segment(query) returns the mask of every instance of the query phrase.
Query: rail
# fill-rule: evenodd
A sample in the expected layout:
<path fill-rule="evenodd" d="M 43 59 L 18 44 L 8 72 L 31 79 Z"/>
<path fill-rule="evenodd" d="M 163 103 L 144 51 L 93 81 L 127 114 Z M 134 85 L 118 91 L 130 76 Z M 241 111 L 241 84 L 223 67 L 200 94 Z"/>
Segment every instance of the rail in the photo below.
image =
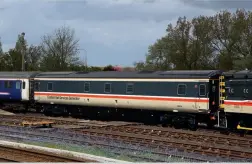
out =
<path fill-rule="evenodd" d="M 0 161 L 6 162 L 4 161 L 15 162 L 94 162 L 96 161 L 89 160 L 77 159 L 77 158 L 62 156 L 41 151 L 28 150 L 23 148 L 16 148 L 12 147 L 4 146 L 1 145 L 0 148 Z"/>

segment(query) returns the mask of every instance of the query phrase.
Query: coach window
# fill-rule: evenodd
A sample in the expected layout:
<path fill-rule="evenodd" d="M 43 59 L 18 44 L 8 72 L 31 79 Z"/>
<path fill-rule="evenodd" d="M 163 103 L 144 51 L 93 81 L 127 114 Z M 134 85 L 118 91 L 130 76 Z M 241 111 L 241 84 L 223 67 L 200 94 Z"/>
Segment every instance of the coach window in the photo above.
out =
<path fill-rule="evenodd" d="M 132 94 L 134 91 L 134 84 L 130 83 L 128 83 L 126 89 L 126 93 L 128 94 Z"/>
<path fill-rule="evenodd" d="M 84 85 L 84 92 L 90 92 L 90 83 L 89 82 L 85 82 Z"/>
<path fill-rule="evenodd" d="M 39 84 L 41 83 L 37 82 L 36 82 L 34 87 L 35 91 L 39 91 Z"/>
<path fill-rule="evenodd" d="M 110 93 L 111 91 L 111 83 L 105 83 L 104 88 L 104 92 L 106 93 Z"/>
<path fill-rule="evenodd" d="M 8 88 L 8 81 L 5 81 L 4 84 L 4 88 Z"/>
<path fill-rule="evenodd" d="M 52 91 L 53 89 L 53 83 L 52 82 L 48 82 L 47 87 L 47 91 Z"/>
<path fill-rule="evenodd" d="M 4 84 L 5 88 L 12 88 L 12 82 L 10 81 L 5 81 Z"/>
<path fill-rule="evenodd" d="M 179 84 L 177 87 L 177 95 L 186 95 L 186 85 L 184 84 Z"/>
<path fill-rule="evenodd" d="M 16 89 L 20 89 L 21 87 L 20 88 L 21 84 L 20 82 L 16 82 Z"/>
<path fill-rule="evenodd" d="M 199 96 L 205 96 L 206 94 L 206 85 L 204 84 L 200 84 L 199 87 Z"/>

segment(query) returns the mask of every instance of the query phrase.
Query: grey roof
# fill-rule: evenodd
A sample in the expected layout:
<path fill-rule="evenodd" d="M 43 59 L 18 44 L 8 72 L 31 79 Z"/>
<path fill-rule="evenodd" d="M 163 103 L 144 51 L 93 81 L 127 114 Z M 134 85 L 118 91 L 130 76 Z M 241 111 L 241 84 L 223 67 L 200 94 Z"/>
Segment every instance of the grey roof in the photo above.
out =
<path fill-rule="evenodd" d="M 163 78 L 161 79 L 168 78 L 208 78 L 213 77 L 222 73 L 222 71 L 216 70 L 193 70 L 187 71 L 189 70 L 184 71 L 182 70 L 180 71 L 155 71 L 125 72 L 110 71 L 92 72 L 46 72 L 40 73 L 35 77 L 38 78 Z"/>
<path fill-rule="evenodd" d="M 226 76 L 226 78 L 230 78 L 241 79 L 248 78 L 252 78 L 252 71 L 248 70 L 244 70 L 240 71 L 230 70 L 232 71 L 225 72 L 222 74 Z"/>
<path fill-rule="evenodd" d="M 30 78 L 35 77 L 35 75 L 39 72 L 0 72 L 0 78 Z"/>

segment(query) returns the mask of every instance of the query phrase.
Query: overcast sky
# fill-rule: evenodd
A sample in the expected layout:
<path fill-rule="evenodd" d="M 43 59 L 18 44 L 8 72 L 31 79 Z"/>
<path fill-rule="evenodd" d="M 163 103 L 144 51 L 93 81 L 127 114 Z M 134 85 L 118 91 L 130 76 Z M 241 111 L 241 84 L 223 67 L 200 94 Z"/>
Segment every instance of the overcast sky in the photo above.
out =
<path fill-rule="evenodd" d="M 4 50 L 14 46 L 18 34 L 24 31 L 29 44 L 39 44 L 41 36 L 46 33 L 51 32 L 55 29 L 65 24 L 75 29 L 76 35 L 80 40 L 80 48 L 87 49 L 88 65 L 96 65 L 103 66 L 109 64 L 127 66 L 131 66 L 136 61 L 143 60 L 147 51 L 148 46 L 153 43 L 159 38 L 165 34 L 165 30 L 168 24 L 176 22 L 178 16 L 186 16 L 190 18 L 200 15 L 212 15 L 217 11 L 224 9 L 246 8 L 252 6 L 252 1 L 246 0 L 247 1 L 222 0 L 224 1 L 198 0 L 0 0 L 0 36 L 3 43 Z M 84 59 L 85 51 L 81 51 L 81 59 Z"/>

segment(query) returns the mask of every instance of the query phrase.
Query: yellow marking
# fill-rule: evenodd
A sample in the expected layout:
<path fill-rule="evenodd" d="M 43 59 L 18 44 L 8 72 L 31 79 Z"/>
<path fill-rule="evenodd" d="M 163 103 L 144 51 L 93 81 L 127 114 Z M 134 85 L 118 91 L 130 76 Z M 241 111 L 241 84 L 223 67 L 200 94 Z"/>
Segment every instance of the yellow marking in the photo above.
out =
<path fill-rule="evenodd" d="M 237 129 L 246 130 L 252 130 L 252 128 L 242 127 L 239 125 L 237 125 Z"/>
<path fill-rule="evenodd" d="M 220 97 L 220 100 L 225 100 L 225 97 Z"/>
<path fill-rule="evenodd" d="M 219 106 L 220 108 L 224 108 L 225 106 L 225 104 L 220 104 Z"/>
<path fill-rule="evenodd" d="M 225 86 L 225 82 L 220 82 L 220 86 Z"/>
<path fill-rule="evenodd" d="M 24 121 L 20 124 L 23 126 L 27 126 L 38 125 L 51 125 L 55 123 L 53 122 L 47 121 L 33 122 Z"/>

